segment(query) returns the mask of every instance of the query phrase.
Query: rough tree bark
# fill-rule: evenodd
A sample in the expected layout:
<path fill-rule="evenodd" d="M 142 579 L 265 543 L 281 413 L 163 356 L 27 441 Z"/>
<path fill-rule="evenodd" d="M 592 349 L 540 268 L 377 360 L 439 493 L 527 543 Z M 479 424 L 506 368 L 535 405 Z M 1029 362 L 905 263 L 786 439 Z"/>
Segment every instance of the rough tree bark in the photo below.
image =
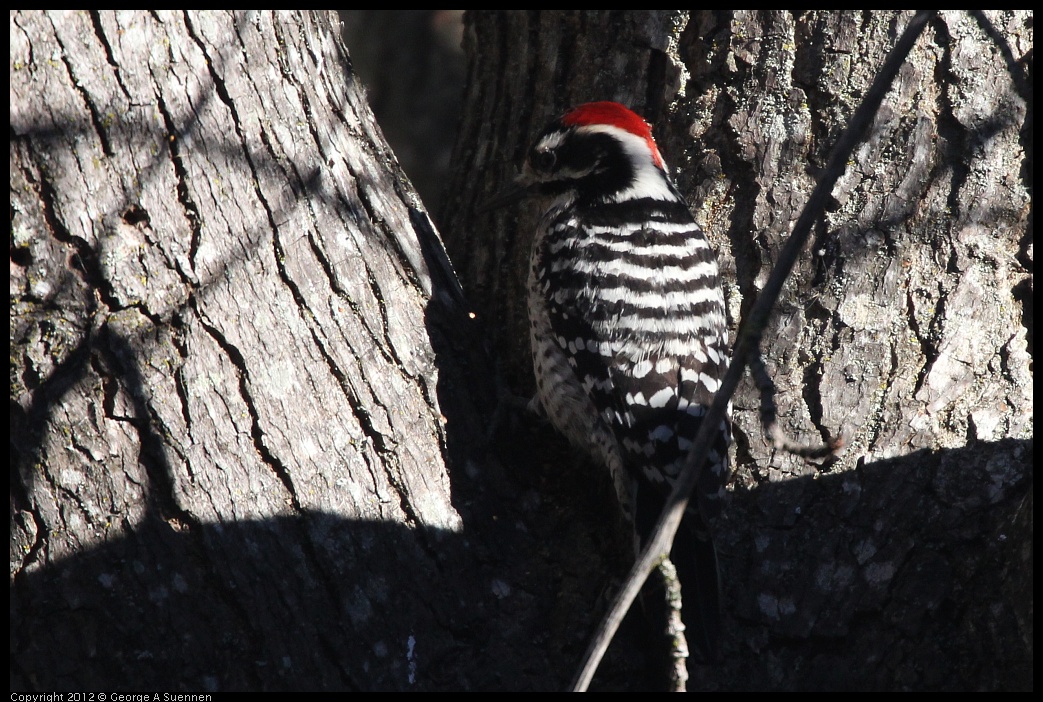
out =
<path fill-rule="evenodd" d="M 28 12 L 11 13 L 11 684 L 13 690 L 102 692 L 253 689 L 417 689 L 462 685 L 468 670 L 481 668 L 465 654 L 489 638 L 480 611 L 492 592 L 460 574 L 482 572 L 462 534 L 466 489 L 452 486 L 446 463 L 455 443 L 468 456 L 467 432 L 481 430 L 464 370 L 480 379 L 483 374 L 458 289 L 434 229 L 384 141 L 350 69 L 333 16 L 294 13 Z"/>
<path fill-rule="evenodd" d="M 843 437 L 845 451 L 818 466 L 774 451 L 760 438 L 756 393 L 747 386 L 736 399 L 736 472 L 731 503 L 716 525 L 727 606 L 723 664 L 694 672 L 693 685 L 727 689 L 1032 689 L 1031 488 L 1032 417 L 1031 226 L 1032 152 L 1031 12 L 941 13 L 920 40 L 815 228 L 815 241 L 797 268 L 766 334 L 768 367 L 778 387 L 780 418 L 790 434 L 811 439 Z M 523 291 L 535 206 L 487 214 L 478 207 L 512 173 L 541 125 L 568 105 L 595 99 L 618 99 L 649 117 L 680 183 L 722 257 L 734 323 L 755 297 L 844 124 L 910 15 L 902 12 L 549 12 L 473 13 L 465 37 L 469 60 L 468 90 L 443 227 L 449 253 L 490 335 L 503 375 L 517 392 L 532 392 Z M 567 494 L 594 474 L 556 446 L 545 471 L 544 495 Z M 591 565 L 590 577 L 608 579 Z"/>

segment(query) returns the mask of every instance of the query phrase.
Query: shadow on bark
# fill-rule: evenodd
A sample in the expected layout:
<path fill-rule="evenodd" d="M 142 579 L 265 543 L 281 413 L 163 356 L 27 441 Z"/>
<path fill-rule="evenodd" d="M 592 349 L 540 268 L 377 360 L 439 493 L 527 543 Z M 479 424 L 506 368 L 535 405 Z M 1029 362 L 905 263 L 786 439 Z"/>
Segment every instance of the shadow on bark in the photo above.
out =
<path fill-rule="evenodd" d="M 477 475 L 453 478 L 466 528 L 459 534 L 308 513 L 295 517 L 184 528 L 153 516 L 125 537 L 18 578 L 11 588 L 11 690 L 322 690 L 553 689 L 564 684 L 571 663 L 553 657 L 579 657 L 586 633 L 562 628 L 591 617 L 565 582 L 574 577 L 597 589 L 607 576 L 564 565 L 549 581 L 559 549 L 581 545 L 568 521 L 596 515 L 558 513 L 558 496 L 529 490 L 511 501 Z M 1032 689 L 1030 443 L 1010 440 L 957 450 L 914 455 L 867 465 L 855 474 L 774 483 L 736 494 L 718 526 L 726 593 L 725 656 L 719 669 L 693 671 L 693 684 L 716 689 L 893 690 Z M 641 676 L 627 661 L 594 686 L 629 687 L 620 672 Z"/>

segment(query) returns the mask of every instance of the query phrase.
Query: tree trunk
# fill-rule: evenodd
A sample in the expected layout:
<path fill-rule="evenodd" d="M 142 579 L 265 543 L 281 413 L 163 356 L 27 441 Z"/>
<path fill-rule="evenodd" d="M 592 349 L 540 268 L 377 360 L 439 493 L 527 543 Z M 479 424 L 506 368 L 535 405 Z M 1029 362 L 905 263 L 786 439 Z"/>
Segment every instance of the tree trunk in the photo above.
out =
<path fill-rule="evenodd" d="M 781 423 L 791 434 L 811 441 L 843 437 L 843 452 L 817 465 L 773 450 L 760 436 L 757 392 L 747 385 L 735 399 L 736 444 L 731 502 L 715 525 L 722 563 L 726 613 L 723 663 L 694 672 L 692 686 L 723 689 L 1032 689 L 1031 475 L 1032 431 L 1031 212 L 1032 164 L 1031 11 L 942 12 L 921 36 L 813 231 L 814 241 L 796 268 L 765 334 L 765 359 L 776 384 Z M 509 383 L 519 392 L 532 392 L 524 298 L 529 246 L 538 213 L 533 205 L 486 213 L 479 205 L 505 182 L 544 123 L 567 106 L 590 100 L 616 99 L 642 112 L 653 124 L 662 151 L 721 256 L 734 325 L 755 299 L 835 142 L 909 18 L 902 12 L 806 12 L 551 11 L 471 14 L 464 41 L 469 53 L 469 83 L 443 228 L 450 253 Z M 558 470 L 543 486 L 546 495 L 566 494 L 580 482 L 556 445 Z"/>
<path fill-rule="evenodd" d="M 469 493 L 449 480 L 447 457 L 472 453 L 481 393 L 467 383 L 487 373 L 438 236 L 386 145 L 352 76 L 334 18 L 306 13 L 24 12 L 11 14 L 11 605 L 11 690 L 70 691 L 207 691 L 237 689 L 414 689 L 459 685 L 476 665 L 444 666 L 443 662 L 477 649 L 487 624 L 472 607 L 494 600 L 486 578 L 472 581 L 481 551 L 465 543 L 459 502 Z"/>

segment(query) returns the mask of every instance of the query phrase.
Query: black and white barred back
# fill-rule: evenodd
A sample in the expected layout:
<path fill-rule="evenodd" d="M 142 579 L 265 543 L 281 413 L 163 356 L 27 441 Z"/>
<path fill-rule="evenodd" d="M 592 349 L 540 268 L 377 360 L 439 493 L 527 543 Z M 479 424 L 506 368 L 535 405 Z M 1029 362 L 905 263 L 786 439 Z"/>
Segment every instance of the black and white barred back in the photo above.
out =
<path fill-rule="evenodd" d="M 600 102 L 578 106 L 550 124 L 532 147 L 523 176 L 527 189 L 552 199 L 542 219 L 532 247 L 528 303 L 538 398 L 554 427 L 611 471 L 622 507 L 643 540 L 653 526 L 672 482 L 683 468 L 687 452 L 728 366 L 729 351 L 725 305 L 715 254 L 671 180 L 646 122 L 618 103 Z M 672 556 L 681 577 L 683 595 L 696 593 L 701 620 L 694 644 L 704 657 L 716 657 L 718 603 L 716 558 L 703 517 L 723 489 L 730 431 L 726 421 L 700 479 L 698 504 L 686 516 L 689 554 L 677 554 L 683 534 L 679 533 Z M 685 583 L 685 564 L 690 561 L 698 572 Z"/>

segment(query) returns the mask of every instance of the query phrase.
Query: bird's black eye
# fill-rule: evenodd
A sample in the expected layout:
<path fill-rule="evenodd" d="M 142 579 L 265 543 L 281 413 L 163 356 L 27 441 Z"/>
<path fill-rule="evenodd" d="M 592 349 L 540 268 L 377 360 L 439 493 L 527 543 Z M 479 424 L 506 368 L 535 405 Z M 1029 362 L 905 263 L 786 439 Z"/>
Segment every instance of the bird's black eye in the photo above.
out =
<path fill-rule="evenodd" d="M 534 151 L 530 159 L 531 164 L 534 169 L 539 172 L 549 172 L 554 166 L 556 162 L 556 154 L 552 151 Z"/>

